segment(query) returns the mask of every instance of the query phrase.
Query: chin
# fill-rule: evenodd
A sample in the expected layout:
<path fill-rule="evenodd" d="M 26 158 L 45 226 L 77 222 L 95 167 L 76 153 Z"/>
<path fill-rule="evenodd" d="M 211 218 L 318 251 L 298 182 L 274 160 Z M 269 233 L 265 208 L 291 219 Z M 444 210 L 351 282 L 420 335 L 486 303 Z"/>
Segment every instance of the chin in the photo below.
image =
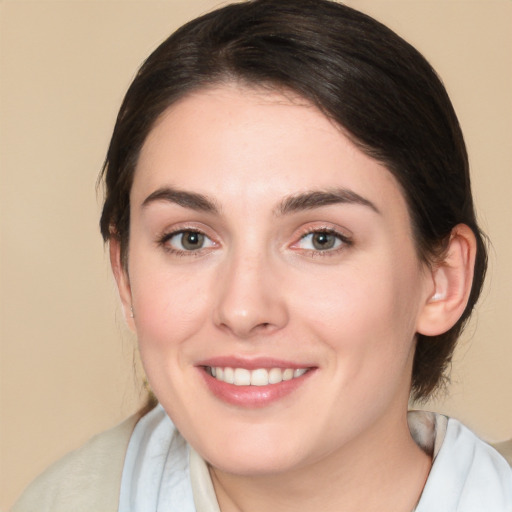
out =
<path fill-rule="evenodd" d="M 285 473 L 291 470 L 295 467 L 297 462 L 289 457 L 284 457 L 281 452 L 278 457 L 272 453 L 260 452 L 258 456 L 250 458 L 236 453 L 228 456 L 224 455 L 207 460 L 212 467 L 225 473 L 241 476 L 251 477 L 266 476 Z"/>
<path fill-rule="evenodd" d="M 208 439 L 208 446 L 197 446 L 196 451 L 213 467 L 223 472 L 243 476 L 262 476 L 286 472 L 304 463 L 303 459 L 307 458 L 304 449 L 304 443 L 289 443 L 290 439 L 281 435 L 251 436 L 242 434 L 238 436 L 227 436 L 224 441 L 212 443 L 212 438 Z"/>

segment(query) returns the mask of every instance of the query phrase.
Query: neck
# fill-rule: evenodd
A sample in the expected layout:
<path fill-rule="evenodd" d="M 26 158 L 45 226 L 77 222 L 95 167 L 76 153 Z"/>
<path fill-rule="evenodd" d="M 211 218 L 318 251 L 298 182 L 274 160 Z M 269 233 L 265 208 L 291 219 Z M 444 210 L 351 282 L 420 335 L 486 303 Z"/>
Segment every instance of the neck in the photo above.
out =
<path fill-rule="evenodd" d="M 411 512 L 417 504 L 431 467 L 431 458 L 420 449 L 411 438 L 405 415 L 397 425 L 390 425 L 384 430 L 381 425 L 376 425 L 352 442 L 312 463 L 285 472 L 266 475 L 237 475 L 225 473 L 214 468 L 210 468 L 213 483 L 222 512 L 254 512 L 264 510 L 272 510 L 276 512 L 296 512 L 316 510 L 342 512 Z"/>

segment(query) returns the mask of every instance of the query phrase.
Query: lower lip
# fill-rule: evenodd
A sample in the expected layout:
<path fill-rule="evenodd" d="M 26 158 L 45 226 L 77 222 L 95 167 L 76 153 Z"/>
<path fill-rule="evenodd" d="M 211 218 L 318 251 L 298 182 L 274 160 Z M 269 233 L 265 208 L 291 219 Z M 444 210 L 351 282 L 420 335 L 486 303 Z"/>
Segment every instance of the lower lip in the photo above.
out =
<path fill-rule="evenodd" d="M 241 407 L 250 408 L 260 408 L 265 407 L 284 398 L 292 393 L 305 383 L 314 372 L 314 369 L 310 369 L 302 376 L 286 381 L 280 383 L 261 386 L 239 386 L 218 380 L 205 371 L 204 366 L 199 369 L 208 388 L 216 397 L 229 404 Z"/>

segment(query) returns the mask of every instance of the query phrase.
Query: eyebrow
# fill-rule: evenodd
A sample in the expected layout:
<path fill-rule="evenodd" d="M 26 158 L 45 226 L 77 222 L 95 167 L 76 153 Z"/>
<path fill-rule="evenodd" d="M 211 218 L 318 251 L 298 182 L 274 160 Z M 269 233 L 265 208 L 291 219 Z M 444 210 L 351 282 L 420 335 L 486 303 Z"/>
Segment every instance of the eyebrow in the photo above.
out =
<path fill-rule="evenodd" d="M 381 213 L 375 204 L 351 190 L 343 188 L 335 188 L 324 190 L 310 191 L 294 195 L 284 199 L 274 212 L 278 215 L 284 215 L 304 210 L 313 209 L 336 204 L 358 204 L 369 208 L 379 214 Z"/>
<path fill-rule="evenodd" d="M 379 214 L 381 213 L 375 204 L 351 190 L 343 188 L 333 188 L 335 189 L 309 191 L 287 197 L 274 210 L 274 215 L 282 215 L 338 204 L 358 204 L 369 208 Z M 210 213 L 217 214 L 221 211 L 216 204 L 215 201 L 202 194 L 175 189 L 171 187 L 162 187 L 153 192 L 143 201 L 142 205 L 143 209 L 152 203 L 162 201 L 176 204 L 182 207 L 190 209 Z"/>
<path fill-rule="evenodd" d="M 219 209 L 213 200 L 210 199 L 206 196 L 198 193 L 182 191 L 171 187 L 163 187 L 153 192 L 143 201 L 142 205 L 143 209 L 152 203 L 161 201 L 176 204 L 182 207 L 194 210 L 210 213 L 219 213 Z"/>

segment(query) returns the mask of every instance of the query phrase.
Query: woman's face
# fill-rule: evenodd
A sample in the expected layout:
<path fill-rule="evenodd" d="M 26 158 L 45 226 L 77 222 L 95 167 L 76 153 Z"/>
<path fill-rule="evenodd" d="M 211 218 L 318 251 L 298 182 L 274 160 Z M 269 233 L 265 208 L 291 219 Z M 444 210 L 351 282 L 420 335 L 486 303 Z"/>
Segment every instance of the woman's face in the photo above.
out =
<path fill-rule="evenodd" d="M 184 436 L 212 465 L 226 471 L 248 475 L 292 470 L 338 454 L 364 441 L 389 439 L 405 421 L 417 324 L 433 287 L 431 275 L 417 258 L 406 204 L 396 180 L 385 168 L 355 147 L 339 128 L 303 99 L 233 85 L 204 90 L 190 95 L 171 107 L 158 122 L 143 146 L 132 187 L 128 274 L 120 277 L 121 294 L 126 305 L 134 304 L 133 326 L 139 339 L 141 356 L 153 391 Z"/>

